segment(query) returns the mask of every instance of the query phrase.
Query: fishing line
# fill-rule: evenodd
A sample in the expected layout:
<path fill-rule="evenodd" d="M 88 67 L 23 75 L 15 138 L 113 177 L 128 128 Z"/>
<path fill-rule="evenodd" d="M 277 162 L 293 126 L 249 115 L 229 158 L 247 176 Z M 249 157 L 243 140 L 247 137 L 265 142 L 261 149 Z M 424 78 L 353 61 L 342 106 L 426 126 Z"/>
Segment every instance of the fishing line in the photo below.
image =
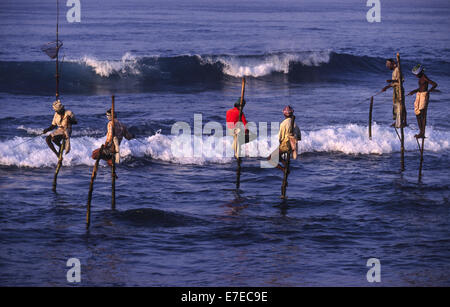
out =
<path fill-rule="evenodd" d="M 40 134 L 36 136 L 31 138 L 16 145 L 11 148 L 15 148 L 18 147 L 18 146 L 36 139 L 37 138 L 43 135 L 44 134 Z"/>
<path fill-rule="evenodd" d="M 379 91 L 381 92 L 378 92 L 375 94 L 361 101 L 362 102 L 360 103 L 365 102 L 371 99 L 371 98 L 376 96 L 382 93 L 384 91 Z"/>

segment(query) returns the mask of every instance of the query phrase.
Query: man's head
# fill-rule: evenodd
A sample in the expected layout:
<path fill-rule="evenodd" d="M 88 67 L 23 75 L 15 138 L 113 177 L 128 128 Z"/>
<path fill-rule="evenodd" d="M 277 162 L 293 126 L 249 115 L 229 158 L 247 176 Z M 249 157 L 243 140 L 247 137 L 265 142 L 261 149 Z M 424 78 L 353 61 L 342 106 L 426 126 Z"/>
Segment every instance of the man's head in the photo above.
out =
<path fill-rule="evenodd" d="M 63 113 L 64 111 L 64 107 L 60 100 L 57 100 L 53 102 L 52 106 L 54 111 L 58 113 Z"/>
<path fill-rule="evenodd" d="M 110 108 L 108 111 L 107 109 L 106 115 L 109 121 L 113 120 L 112 119 L 112 112 Z M 114 112 L 114 118 L 117 119 L 117 114 L 118 113 Z"/>
<path fill-rule="evenodd" d="M 392 59 L 387 59 L 386 62 L 386 67 L 391 70 L 394 70 L 396 66 L 396 64 L 394 60 Z"/>
<path fill-rule="evenodd" d="M 418 77 L 418 78 L 422 77 L 422 76 L 424 72 L 424 68 L 421 64 L 417 64 L 412 70 L 412 73 Z"/>
<path fill-rule="evenodd" d="M 293 115 L 294 111 L 292 107 L 288 105 L 289 106 L 284 107 L 283 112 L 284 116 L 287 117 L 291 117 Z"/>
<path fill-rule="evenodd" d="M 236 102 L 235 102 L 234 106 L 237 108 L 239 108 L 241 104 L 241 100 L 240 96 Z M 243 104 L 244 107 L 246 103 L 245 99 L 244 98 L 242 102 Z"/>

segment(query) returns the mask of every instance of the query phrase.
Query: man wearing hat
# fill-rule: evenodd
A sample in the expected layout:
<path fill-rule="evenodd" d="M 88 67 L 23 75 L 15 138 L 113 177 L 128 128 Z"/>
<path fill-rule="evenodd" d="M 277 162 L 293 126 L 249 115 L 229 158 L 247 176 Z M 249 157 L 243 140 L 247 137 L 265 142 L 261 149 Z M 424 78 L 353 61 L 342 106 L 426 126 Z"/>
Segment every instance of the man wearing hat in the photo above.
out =
<path fill-rule="evenodd" d="M 420 63 L 413 68 L 412 73 L 419 79 L 418 82 L 419 87 L 408 94 L 408 96 L 412 95 L 416 92 L 416 98 L 414 104 L 414 111 L 416 115 L 417 120 L 420 132 L 414 136 L 417 138 L 424 138 L 425 136 L 426 117 L 429 98 L 429 93 L 434 90 L 437 86 L 437 84 L 426 76 L 424 72 L 424 68 Z M 432 88 L 428 91 L 428 84 L 432 84 Z"/>
<path fill-rule="evenodd" d="M 275 161 L 277 153 L 278 155 L 279 161 L 284 165 L 282 166 L 278 164 L 270 163 L 279 169 L 283 171 L 286 165 L 286 161 L 282 157 L 283 154 L 292 151 L 293 157 L 295 160 L 297 157 L 297 143 L 301 138 L 301 132 L 299 128 L 294 121 L 293 130 L 292 125 L 293 115 L 294 111 L 292 107 L 288 105 L 283 110 L 283 114 L 285 118 L 280 125 L 279 134 L 278 133 L 279 141 L 279 146 L 268 158 L 269 161 Z"/>
<path fill-rule="evenodd" d="M 105 112 L 108 120 L 106 141 L 101 152 L 101 148 L 94 150 L 92 154 L 92 159 L 97 160 L 100 154 L 100 158 L 107 161 L 108 165 L 112 165 L 113 154 L 116 163 L 119 163 L 120 159 L 119 147 L 124 137 L 128 140 L 135 138 L 133 134 L 129 132 L 126 126 L 120 122 L 117 118 L 117 114 L 118 113 L 114 112 L 114 133 L 113 135 L 112 114 L 111 108 Z"/>
<path fill-rule="evenodd" d="M 51 126 L 43 130 L 43 134 L 56 128 L 57 126 L 57 130 L 56 130 L 46 137 L 46 141 L 50 149 L 58 156 L 58 153 L 54 147 L 53 143 L 60 147 L 62 146 L 61 142 L 64 138 L 65 142 L 65 149 L 67 155 L 70 151 L 70 138 L 72 130 L 72 125 L 77 123 L 75 116 L 71 110 L 65 110 L 64 106 L 59 99 L 54 101 L 52 106 L 55 113 L 52 122 Z"/>
<path fill-rule="evenodd" d="M 391 79 L 386 81 L 386 82 L 390 83 L 382 89 L 382 93 L 391 87 L 393 88 L 393 115 L 394 123 L 391 125 L 394 127 L 399 128 L 407 126 L 407 119 L 406 121 L 407 116 L 404 99 L 404 93 L 401 93 L 400 78 L 400 71 L 397 65 L 393 59 L 387 59 L 386 62 L 386 67 L 393 71 Z"/>

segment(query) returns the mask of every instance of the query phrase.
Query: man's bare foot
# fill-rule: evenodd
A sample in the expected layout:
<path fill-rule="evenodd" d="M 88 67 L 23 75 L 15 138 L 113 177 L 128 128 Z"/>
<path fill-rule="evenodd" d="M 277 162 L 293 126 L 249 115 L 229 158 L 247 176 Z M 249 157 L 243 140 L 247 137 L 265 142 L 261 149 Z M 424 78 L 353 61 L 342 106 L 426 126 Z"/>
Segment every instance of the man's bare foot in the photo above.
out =
<path fill-rule="evenodd" d="M 415 138 L 425 138 L 424 134 L 420 133 L 421 134 L 417 134 L 416 133 Z"/>
<path fill-rule="evenodd" d="M 277 165 L 276 168 L 284 172 L 285 170 L 285 168 L 279 165 Z"/>

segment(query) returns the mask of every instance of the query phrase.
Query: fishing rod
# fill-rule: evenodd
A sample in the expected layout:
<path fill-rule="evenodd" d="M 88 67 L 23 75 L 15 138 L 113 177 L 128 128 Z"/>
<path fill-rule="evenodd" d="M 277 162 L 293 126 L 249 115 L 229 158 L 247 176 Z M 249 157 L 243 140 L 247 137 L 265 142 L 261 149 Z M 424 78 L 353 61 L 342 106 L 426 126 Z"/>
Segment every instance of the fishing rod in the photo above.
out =
<path fill-rule="evenodd" d="M 15 148 L 25 143 L 26 143 L 30 142 L 43 135 L 45 134 L 42 133 L 38 135 L 29 139 L 18 144 L 12 147 L 13 148 Z"/>
<path fill-rule="evenodd" d="M 138 139 L 136 137 L 135 140 L 144 145 L 149 145 L 147 144 L 146 144 Z"/>
<path fill-rule="evenodd" d="M 57 8 L 57 13 L 56 32 L 56 75 L 55 74 L 56 82 L 56 100 L 58 100 L 59 96 L 59 52 L 59 0 L 56 0 Z"/>
<path fill-rule="evenodd" d="M 381 91 L 380 91 L 373 95 L 361 101 L 362 102 L 364 102 L 371 99 L 372 98 L 384 92 L 382 89 Z"/>
<path fill-rule="evenodd" d="M 161 134 L 162 130 L 163 129 L 159 129 L 155 132 L 154 136 Z M 135 136 L 134 139 L 140 143 L 144 145 L 149 145 L 141 141 Z"/>
<path fill-rule="evenodd" d="M 234 135 L 235 141 L 236 143 L 237 141 L 237 149 L 235 155 L 236 155 L 237 163 L 236 189 L 239 189 L 240 187 L 241 164 L 242 160 L 240 156 L 240 152 L 241 148 L 240 147 L 239 138 L 237 134 Z M 242 116 L 244 104 L 244 100 L 245 88 L 246 81 L 245 77 L 242 77 L 241 91 L 240 104 L 238 123 L 243 121 L 242 120 Z M 243 126 L 244 128 L 245 130 L 245 126 Z M 244 142 L 245 144 L 245 140 L 244 138 Z"/>

